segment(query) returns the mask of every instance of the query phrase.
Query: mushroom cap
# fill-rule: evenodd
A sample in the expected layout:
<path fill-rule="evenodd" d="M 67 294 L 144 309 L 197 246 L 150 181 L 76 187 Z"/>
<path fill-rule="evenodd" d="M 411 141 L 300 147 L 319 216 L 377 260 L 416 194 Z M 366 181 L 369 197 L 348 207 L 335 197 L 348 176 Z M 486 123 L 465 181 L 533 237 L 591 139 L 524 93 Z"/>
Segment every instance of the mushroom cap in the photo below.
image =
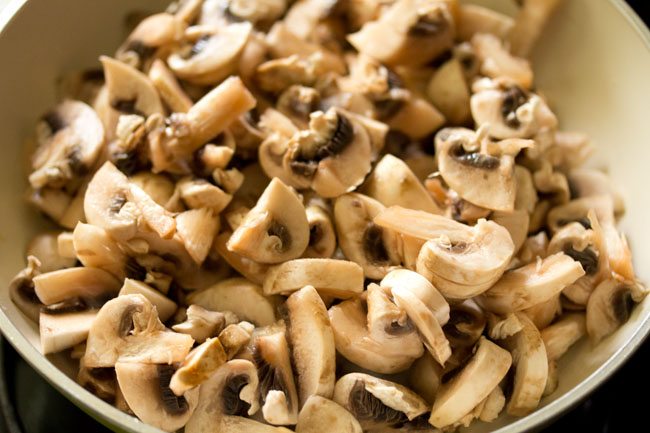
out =
<path fill-rule="evenodd" d="M 213 33 L 207 34 L 193 43 L 186 52 L 180 52 L 172 53 L 167 60 L 169 67 L 178 77 L 198 85 L 213 85 L 219 82 L 236 71 L 239 58 L 242 53 L 252 31 L 252 26 L 250 22 L 231 23 L 225 26 L 215 28 Z"/>
<path fill-rule="evenodd" d="M 298 387 L 301 405 L 305 405 L 310 397 L 316 395 L 331 399 L 335 382 L 336 352 L 333 332 L 329 320 L 326 307 L 318 293 L 312 286 L 306 286 L 298 291 L 293 293 L 287 300 L 289 327 L 289 337 L 292 349 L 293 361 L 297 375 Z"/>
<path fill-rule="evenodd" d="M 155 307 L 143 295 L 122 295 L 106 303 L 99 311 L 89 330 L 85 358 L 86 365 L 91 368 L 100 367 L 112 367 L 117 362 L 148 363 L 166 363 L 181 362 L 189 352 L 194 342 L 190 336 L 176 333 L 167 330 L 158 318 Z"/>
<path fill-rule="evenodd" d="M 602 281 L 594 290 L 589 298 L 586 311 L 586 329 L 592 343 L 597 343 L 605 337 L 611 334 L 629 319 L 635 302 L 640 302 L 647 295 L 648 290 L 637 282 L 627 281 L 621 278 L 613 277 Z"/>
<path fill-rule="evenodd" d="M 65 100 L 44 116 L 40 129 L 40 136 L 39 145 L 32 157 L 31 166 L 33 171 L 28 178 L 32 188 L 38 189 L 48 186 L 55 188 L 60 188 L 67 185 L 76 178 L 89 172 L 97 159 L 104 143 L 104 128 L 99 118 L 93 109 L 83 102 L 71 100 Z"/>
<path fill-rule="evenodd" d="M 442 211 L 437 205 L 419 180 L 405 162 L 398 158 L 390 154 L 386 154 L 377 164 L 364 185 L 364 191 L 371 197 L 377 200 L 387 207 L 397 205 L 407 208 L 425 211 L 441 215 Z"/>
<path fill-rule="evenodd" d="M 362 268 L 366 277 L 376 279 L 383 278 L 391 267 L 399 264 L 399 258 L 397 254 L 397 237 L 389 230 L 384 230 L 372 221 L 375 217 L 384 210 L 384 206 L 377 200 L 358 193 L 348 193 L 337 198 L 334 204 L 334 218 L 340 247 L 347 259 L 359 264 Z"/>
<path fill-rule="evenodd" d="M 270 267 L 264 281 L 263 290 L 266 295 L 282 294 L 287 295 L 311 284 L 320 294 L 345 299 L 355 296 L 363 291 L 363 272 L 360 266 L 353 262 L 334 259 L 295 259 Z"/>
<path fill-rule="evenodd" d="M 175 396 L 168 386 L 175 368 L 171 365 L 160 364 L 130 363 L 116 362 L 115 369 L 118 383 L 121 391 L 129 407 L 141 421 L 166 431 L 173 432 L 183 427 L 192 415 L 197 406 L 199 395 L 198 389 L 190 390 L 180 397 Z"/>
<path fill-rule="evenodd" d="M 505 376 L 513 362 L 510 353 L 482 337 L 477 344 L 476 351 L 470 360 L 454 378 L 442 385 L 438 391 L 437 396 L 431 411 L 429 422 L 436 427 L 441 428 L 454 424 L 467 414 L 483 400 L 487 397 Z"/>
<path fill-rule="evenodd" d="M 363 431 L 358 421 L 353 415 L 340 405 L 326 398 L 316 395 L 311 395 L 305 402 L 302 409 L 299 414 L 298 421 L 296 428 L 296 433 L 319 433 L 323 431 L 323 425 L 327 424 L 328 431 L 334 433 L 362 433 Z"/>
<path fill-rule="evenodd" d="M 273 296 L 266 296 L 259 285 L 251 282 L 244 278 L 229 278 L 213 285 L 206 289 L 190 294 L 187 299 L 188 304 L 195 304 L 212 311 L 231 311 L 241 319 L 251 322 L 260 327 L 272 325 L 276 320 L 276 307 L 279 303 L 277 298 Z"/>
<path fill-rule="evenodd" d="M 300 257 L 307 247 L 309 242 L 309 226 L 304 207 L 296 193 L 284 184 L 281 180 L 274 178 L 269 184 L 255 206 L 246 216 L 239 227 L 233 233 L 227 245 L 229 250 L 260 263 L 279 263 Z"/>
<path fill-rule="evenodd" d="M 516 269 L 506 272 L 501 279 L 477 299 L 478 303 L 486 310 L 500 314 L 524 310 L 533 306 L 549 300 L 561 292 L 563 288 L 572 283 L 585 274 L 581 264 L 565 254 L 561 252 Z"/>
<path fill-rule="evenodd" d="M 512 155 L 495 155 L 487 154 L 479 150 L 480 146 L 478 136 L 473 131 L 463 128 L 445 128 L 436 134 L 435 142 L 439 169 L 445 182 L 464 199 L 476 205 L 490 209 L 508 212 L 514 210 L 516 194 L 516 183 L 514 171 L 514 159 Z"/>
<path fill-rule="evenodd" d="M 422 348 L 419 353 L 405 354 L 402 349 L 400 336 L 389 337 L 379 340 L 371 337 L 367 325 L 366 310 L 361 300 L 357 298 L 342 302 L 329 309 L 329 316 L 334 336 L 337 351 L 344 357 L 354 363 L 373 372 L 389 374 L 406 370 L 422 353 Z"/>
<path fill-rule="evenodd" d="M 411 390 L 399 384 L 362 373 L 350 373 L 340 378 L 336 384 L 333 400 L 354 415 L 364 429 L 383 426 L 390 426 L 410 421 L 427 412 L 429 408 L 426 402 Z"/>
<path fill-rule="evenodd" d="M 43 304 L 48 305 L 59 303 L 72 298 L 80 298 L 91 303 L 99 304 L 117 295 L 120 285 L 119 281 L 109 273 L 98 268 L 82 267 L 76 267 L 40 274 L 33 278 L 35 293 Z"/>
<path fill-rule="evenodd" d="M 524 313 L 515 313 L 523 328 L 513 336 L 506 339 L 503 344 L 511 351 L 514 371 L 514 386 L 507 407 L 508 414 L 515 416 L 524 416 L 530 413 L 538 406 L 544 392 L 548 375 L 548 360 L 545 345 L 539 331 L 532 321 Z"/>

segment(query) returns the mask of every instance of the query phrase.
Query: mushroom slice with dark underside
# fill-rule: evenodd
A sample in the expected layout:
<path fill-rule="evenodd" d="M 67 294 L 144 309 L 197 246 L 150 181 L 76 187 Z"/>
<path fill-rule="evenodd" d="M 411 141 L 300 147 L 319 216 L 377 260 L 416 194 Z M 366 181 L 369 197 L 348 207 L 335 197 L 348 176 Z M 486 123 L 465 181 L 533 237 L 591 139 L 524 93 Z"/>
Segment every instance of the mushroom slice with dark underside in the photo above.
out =
<path fill-rule="evenodd" d="M 363 290 L 363 272 L 360 266 L 353 262 L 334 259 L 295 259 L 269 268 L 263 286 L 263 290 L 266 295 L 288 295 L 308 285 L 312 285 L 320 294 L 342 299 L 347 299 L 360 294 Z"/>
<path fill-rule="evenodd" d="M 371 168 L 372 148 L 367 130 L 355 119 L 332 108 L 325 113 L 319 111 L 311 114 L 309 129 L 296 133 L 287 144 L 287 151 L 283 158 L 283 167 L 292 185 L 298 188 L 310 187 L 324 198 L 337 197 L 354 189 L 361 184 Z"/>
<path fill-rule="evenodd" d="M 425 242 L 419 253 L 416 266 L 418 273 L 430 280 L 445 297 L 458 300 L 472 297 L 486 290 L 499 279 L 505 270 L 514 252 L 514 245 L 506 229 L 493 222 L 481 219 L 475 226 L 471 227 L 442 216 L 393 206 L 377 215 L 374 219 L 375 224 L 387 229 L 421 240 Z"/>
<path fill-rule="evenodd" d="M 336 384 L 333 400 L 353 414 L 365 430 L 384 427 L 390 427 L 407 423 L 414 420 L 429 411 L 429 405 L 420 397 L 412 391 L 400 384 L 361 373 L 350 373 L 340 378 Z"/>
<path fill-rule="evenodd" d="M 233 233 L 227 244 L 229 250 L 257 262 L 270 264 L 282 262 L 300 257 L 309 243 L 309 227 L 304 207 L 297 194 L 280 180 L 276 178 L 271 181 L 253 209 L 251 209 L 237 229 Z"/>
<path fill-rule="evenodd" d="M 511 353 L 482 337 L 477 344 L 475 352 L 470 360 L 455 377 L 440 388 L 431 411 L 429 422 L 436 427 L 441 428 L 452 425 L 472 411 L 481 401 L 485 399 L 506 375 L 512 363 Z"/>
<path fill-rule="evenodd" d="M 347 259 L 359 264 L 363 269 L 366 277 L 376 279 L 383 278 L 392 266 L 399 266 L 400 260 L 397 252 L 398 238 L 392 231 L 384 229 L 373 222 L 373 218 L 384 210 L 384 206 L 376 200 L 367 196 L 357 193 L 348 193 L 337 198 L 334 204 L 334 217 L 339 245 Z"/>
<path fill-rule="evenodd" d="M 517 269 L 506 272 L 501 279 L 477 299 L 478 303 L 485 309 L 498 314 L 502 314 L 520 311 L 549 300 L 559 293 L 563 288 L 572 283 L 585 274 L 581 264 L 564 253 L 560 252 Z"/>
<path fill-rule="evenodd" d="M 586 326 L 589 337 L 593 343 L 597 343 L 604 338 L 612 333 L 629 319 L 635 304 L 641 302 L 648 293 L 648 289 L 643 286 L 638 282 L 632 281 L 627 281 L 620 278 L 613 277 L 605 280 L 598 285 L 591 295 L 587 304 L 586 317 Z"/>
<path fill-rule="evenodd" d="M 75 267 L 41 274 L 34 277 L 33 281 L 36 294 L 43 304 L 48 305 L 64 302 L 70 299 L 84 300 L 91 303 L 96 302 L 100 304 L 105 301 L 116 296 L 120 288 L 120 282 L 113 275 L 99 268 L 83 267 Z"/>
<path fill-rule="evenodd" d="M 246 418 L 246 416 L 253 415 L 259 411 L 259 383 L 255 366 L 250 361 L 237 359 L 228 362 L 215 372 L 199 389 L 199 401 L 196 409 L 184 428 L 186 433 L 202 433 L 216 431 L 223 433 L 290 433 L 291 431 L 285 428 L 271 426 Z"/>
<path fill-rule="evenodd" d="M 29 176 L 30 185 L 36 189 L 46 187 L 57 188 L 63 188 L 78 177 L 89 172 L 98 157 L 104 142 L 104 127 L 94 111 L 83 102 L 67 100 L 60 104 L 53 110 L 44 115 L 37 131 L 38 147 L 32 157 L 31 164 L 32 172 Z"/>
<path fill-rule="evenodd" d="M 172 432 L 181 428 L 185 425 L 197 406 L 199 394 L 198 389 L 190 390 L 180 397 L 174 395 L 169 386 L 170 381 L 175 370 L 174 366 L 165 364 L 154 364 L 119 362 L 115 364 L 117 380 L 121 391 L 129 407 L 141 421 L 165 431 Z"/>
<path fill-rule="evenodd" d="M 252 343 L 254 360 L 258 370 L 262 415 L 267 422 L 274 425 L 296 425 L 300 405 L 293 374 L 289 348 L 286 338 L 286 333 L 283 322 L 276 325 L 258 330 L 253 336 Z"/>
<path fill-rule="evenodd" d="M 510 212 L 514 210 L 516 194 L 515 164 L 514 157 L 521 147 L 529 146 L 530 143 L 522 140 L 521 144 L 513 146 L 513 153 L 493 154 L 487 153 L 482 148 L 481 137 L 472 131 L 464 128 L 447 128 L 440 131 L 436 136 L 435 144 L 438 157 L 438 167 L 445 182 L 464 199 L 476 205 L 494 210 Z"/>
<path fill-rule="evenodd" d="M 16 275 L 9 284 L 9 295 L 11 299 L 21 312 L 35 322 L 39 321 L 40 308 L 42 304 L 36 294 L 34 288 L 33 278 L 39 274 L 40 261 L 35 256 L 27 256 L 27 266 Z"/>
<path fill-rule="evenodd" d="M 331 398 L 334 389 L 335 379 L 336 355 L 334 337 L 326 307 L 316 290 L 311 286 L 307 286 L 292 294 L 287 300 L 289 327 L 289 337 L 292 349 L 293 361 L 296 370 L 299 394 L 301 406 L 305 404 L 311 396 L 321 396 L 327 398 Z"/>
<path fill-rule="evenodd" d="M 348 411 L 340 405 L 328 399 L 317 395 L 312 395 L 305 403 L 299 414 L 298 422 L 296 426 L 296 433 L 322 433 L 325 421 L 327 424 L 327 431 L 333 433 L 362 433 L 362 429 L 356 418 Z"/>
<path fill-rule="evenodd" d="M 478 306 L 474 300 L 469 299 L 457 304 L 451 304 L 449 320 L 443 327 L 446 336 L 450 343 L 452 349 L 474 346 L 483 333 L 486 326 L 486 319 L 485 314 L 482 309 Z"/>
<path fill-rule="evenodd" d="M 337 246 L 337 242 L 335 230 L 330 213 L 321 206 L 317 204 L 310 204 L 308 203 L 306 207 L 306 214 L 309 225 L 309 243 L 303 254 L 304 258 L 330 258 L 334 253 Z"/>
<path fill-rule="evenodd" d="M 158 318 L 155 307 L 143 295 L 124 295 L 107 302 L 100 310 L 89 331 L 85 359 L 86 365 L 91 368 L 98 367 L 113 367 L 116 362 L 153 363 L 181 362 L 189 352 L 194 341 L 190 336 L 168 331 Z"/>
<path fill-rule="evenodd" d="M 217 29 L 212 33 L 208 33 L 169 56 L 167 60 L 169 66 L 176 76 L 195 84 L 204 85 L 214 85 L 235 72 L 237 68 L 239 58 L 250 36 L 252 28 L 251 24 L 247 22 L 240 22 L 227 25 Z"/>

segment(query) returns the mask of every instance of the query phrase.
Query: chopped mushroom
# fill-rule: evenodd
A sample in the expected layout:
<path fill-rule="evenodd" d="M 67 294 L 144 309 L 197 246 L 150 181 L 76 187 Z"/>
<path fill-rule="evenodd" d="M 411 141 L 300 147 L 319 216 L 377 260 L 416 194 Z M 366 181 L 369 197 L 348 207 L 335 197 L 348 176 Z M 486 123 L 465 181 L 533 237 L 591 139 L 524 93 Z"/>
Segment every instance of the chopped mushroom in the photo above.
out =
<path fill-rule="evenodd" d="M 586 325 L 585 314 L 581 313 L 571 313 L 564 316 L 560 319 L 540 332 L 544 343 L 549 361 L 557 360 L 574 344 L 582 338 L 586 333 Z"/>
<path fill-rule="evenodd" d="M 296 427 L 296 433 L 321 433 L 325 422 L 326 422 L 328 431 L 339 433 L 362 433 L 362 428 L 354 415 L 338 404 L 326 398 L 321 397 L 317 395 L 312 395 L 304 404 L 303 408 L 301 409 Z"/>
<path fill-rule="evenodd" d="M 174 315 L 178 307 L 176 303 L 148 285 L 140 281 L 128 278 L 126 278 L 119 292 L 119 296 L 134 294 L 140 294 L 147 298 L 151 303 L 155 305 L 159 317 L 162 322 L 165 322 Z"/>
<path fill-rule="evenodd" d="M 42 304 L 35 292 L 35 287 L 33 281 L 34 277 L 40 274 L 40 262 L 35 256 L 27 256 L 27 267 L 20 271 L 11 281 L 9 287 L 9 294 L 11 299 L 22 312 L 35 323 L 39 321 L 40 308 Z"/>
<path fill-rule="evenodd" d="M 170 390 L 177 396 L 181 396 L 189 390 L 198 386 L 206 380 L 222 365 L 228 360 L 228 358 L 219 338 L 210 338 L 191 351 L 172 376 L 169 385 Z"/>
<path fill-rule="evenodd" d="M 560 4 L 562 0 L 522 0 L 522 6 L 515 20 L 515 23 L 509 35 L 509 41 L 511 44 L 511 49 L 514 54 L 520 56 L 528 56 L 532 50 L 534 45 L 539 37 L 547 21 Z"/>
<path fill-rule="evenodd" d="M 201 343 L 218 334 L 226 326 L 226 316 L 223 312 L 211 311 L 195 304 L 191 304 L 187 309 L 186 313 L 187 317 L 184 322 L 172 326 L 172 329 L 176 332 L 190 335 L 196 342 Z"/>

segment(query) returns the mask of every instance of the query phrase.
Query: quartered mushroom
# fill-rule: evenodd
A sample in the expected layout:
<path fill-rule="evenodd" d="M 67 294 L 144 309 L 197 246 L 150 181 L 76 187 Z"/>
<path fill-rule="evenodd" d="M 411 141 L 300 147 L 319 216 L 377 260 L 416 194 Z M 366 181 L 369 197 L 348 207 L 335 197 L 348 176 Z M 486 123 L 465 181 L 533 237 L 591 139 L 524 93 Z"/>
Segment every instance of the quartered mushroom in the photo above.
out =
<path fill-rule="evenodd" d="M 450 305 L 449 321 L 443 326 L 443 330 L 453 350 L 466 347 L 473 347 L 482 335 L 487 323 L 484 311 L 477 305 L 475 301 L 469 299 L 459 303 Z"/>
<path fill-rule="evenodd" d="M 540 331 L 550 325 L 555 319 L 557 317 L 562 314 L 562 308 L 561 295 L 557 295 L 546 301 L 538 304 L 522 311 L 524 312 Z"/>
<path fill-rule="evenodd" d="M 363 291 L 364 276 L 361 267 L 353 262 L 334 259 L 294 259 L 269 268 L 263 286 L 264 294 L 268 296 L 277 294 L 288 295 L 308 285 L 312 285 L 320 294 L 342 299 L 350 298 L 359 294 Z"/>
<path fill-rule="evenodd" d="M 551 325 L 540 331 L 546 350 L 549 361 L 557 360 L 565 354 L 570 347 L 586 335 L 586 319 L 584 313 L 568 313 Z"/>
<path fill-rule="evenodd" d="M 513 56 L 502 43 L 502 42 L 497 36 L 487 33 L 483 33 L 474 35 L 471 40 L 472 45 L 481 65 L 480 68 L 480 73 L 485 76 L 495 79 L 503 77 L 512 80 L 524 89 L 530 89 L 533 81 L 533 73 L 530 65 L 527 60 Z"/>
<path fill-rule="evenodd" d="M 73 245 L 77 258 L 84 266 L 89 267 L 102 269 L 110 273 L 117 278 L 121 280 L 126 276 L 132 278 L 143 278 L 144 276 L 141 268 L 134 260 L 129 259 L 113 238 L 108 235 L 107 231 L 100 227 L 89 224 L 79 223 L 75 228 L 73 234 Z"/>
<path fill-rule="evenodd" d="M 503 341 L 503 345 L 511 351 L 514 371 L 513 390 L 507 405 L 507 413 L 514 416 L 525 416 L 534 410 L 539 404 L 545 389 L 548 373 L 548 359 L 545 345 L 539 331 L 532 321 L 525 314 L 516 313 L 522 328 L 519 332 Z"/>
<path fill-rule="evenodd" d="M 394 206 L 379 214 L 374 220 L 376 225 L 425 241 L 417 257 L 417 271 L 431 281 L 445 297 L 455 299 L 467 299 L 485 291 L 500 278 L 514 252 L 514 246 L 507 230 L 493 222 L 480 220 L 473 228 L 441 216 Z"/>
<path fill-rule="evenodd" d="M 199 85 L 214 85 L 234 73 L 237 69 L 239 58 L 248 40 L 252 30 L 252 25 L 246 21 L 213 28 L 197 39 L 182 47 L 176 52 L 171 54 L 167 60 L 170 69 L 180 78 Z"/>
<path fill-rule="evenodd" d="M 512 358 L 509 352 L 482 337 L 477 344 L 475 352 L 470 360 L 455 377 L 440 387 L 430 415 L 429 422 L 437 428 L 443 428 L 457 422 L 487 397 L 505 376 L 512 363 Z"/>
<path fill-rule="evenodd" d="M 293 373 L 289 348 L 286 337 L 286 331 L 283 322 L 273 326 L 257 330 L 252 337 L 252 356 L 258 370 L 259 386 L 262 414 L 266 422 L 275 425 L 296 425 L 300 404 Z"/>
<path fill-rule="evenodd" d="M 219 312 L 231 311 L 241 320 L 246 320 L 260 327 L 272 325 L 276 320 L 276 305 L 280 302 L 274 297 L 265 295 L 260 286 L 243 278 L 230 278 L 219 282 L 204 290 L 192 293 L 187 298 L 188 305 L 195 304 L 208 310 Z"/>
<path fill-rule="evenodd" d="M 199 393 L 198 389 L 189 390 L 180 397 L 173 394 L 169 385 L 175 370 L 174 365 L 130 362 L 117 362 L 114 367 L 120 389 L 129 407 L 139 419 L 148 424 L 166 431 L 173 432 L 184 426 L 192 415 L 198 404 Z"/>
<path fill-rule="evenodd" d="M 366 277 L 376 279 L 383 278 L 392 266 L 397 266 L 401 262 L 398 253 L 398 237 L 389 230 L 384 229 L 373 222 L 374 218 L 385 209 L 381 203 L 374 199 L 358 193 L 348 193 L 337 198 L 334 204 L 334 217 L 339 245 L 346 258 L 358 264 L 362 267 Z"/>
<path fill-rule="evenodd" d="M 296 371 L 299 397 L 301 406 L 306 405 L 311 396 L 321 396 L 327 398 L 332 396 L 335 382 L 336 352 L 333 332 L 329 320 L 326 307 L 318 293 L 312 286 L 307 286 L 292 294 L 287 300 L 289 340 L 292 348 L 293 362 Z"/>
<path fill-rule="evenodd" d="M 202 343 L 211 337 L 215 336 L 225 328 L 227 319 L 224 313 L 217 311 L 211 311 L 193 303 L 186 309 L 186 318 L 183 322 L 172 326 L 172 329 L 176 332 L 190 335 L 197 343 Z"/>
<path fill-rule="evenodd" d="M 40 311 L 42 304 L 35 292 L 35 287 L 32 279 L 40 274 L 40 262 L 35 256 L 27 256 L 27 266 L 16 275 L 9 284 L 9 296 L 23 314 L 33 321 L 38 323 L 39 319 Z"/>
<path fill-rule="evenodd" d="M 561 292 L 563 288 L 574 282 L 585 274 L 581 264 L 562 252 L 560 252 L 534 262 L 517 269 L 506 272 L 500 280 L 480 296 L 477 301 L 485 310 L 501 314 L 523 310 L 549 300 Z"/>
<path fill-rule="evenodd" d="M 59 248 L 59 236 L 65 234 L 69 235 L 69 232 L 45 232 L 35 236 L 29 243 L 26 250 L 26 257 L 31 256 L 35 257 L 39 260 L 40 264 L 39 270 L 44 273 L 72 267 L 76 264 L 76 258 L 73 247 L 72 255 L 70 254 L 69 241 L 66 254 L 62 254 L 63 251 Z M 68 241 L 71 239 L 68 235 Z"/>
<path fill-rule="evenodd" d="M 647 289 L 639 283 L 634 281 L 627 281 L 620 278 L 609 278 L 601 282 L 595 289 L 589 298 L 586 311 L 586 323 L 587 333 L 590 339 L 594 344 L 611 334 L 628 320 L 631 314 L 632 307 L 643 300 L 648 293 Z"/>
<path fill-rule="evenodd" d="M 317 395 L 312 395 L 305 403 L 299 414 L 298 421 L 296 427 L 296 433 L 321 433 L 325 422 L 327 426 L 328 431 L 336 433 L 362 433 L 362 428 L 356 418 L 342 406 L 328 399 Z"/>
<path fill-rule="evenodd" d="M 506 80 L 492 81 L 486 78 L 474 83 L 473 87 L 474 93 L 471 98 L 470 103 L 472 115 L 478 127 L 485 125 L 490 136 L 498 139 L 515 138 L 530 138 L 543 129 L 555 129 L 557 125 L 557 119 L 551 111 L 544 100 L 539 96 L 523 89 L 515 83 Z"/>
<path fill-rule="evenodd" d="M 455 34 L 455 23 L 447 2 L 429 1 L 417 2 L 413 0 L 399 0 L 383 13 L 378 20 L 368 22 L 356 33 L 348 35 L 348 41 L 359 51 L 387 64 L 396 64 L 414 66 L 424 65 L 452 47 Z"/>
<path fill-rule="evenodd" d="M 100 367 L 112 367 L 117 362 L 144 363 L 148 364 L 181 362 L 189 352 L 194 342 L 190 336 L 169 331 L 159 320 L 155 307 L 143 295 L 122 295 L 108 302 L 101 308 L 89 330 L 85 359 L 86 365 L 91 368 Z"/>
<path fill-rule="evenodd" d="M 452 125 L 462 125 L 467 123 L 471 116 L 470 107 L 470 90 L 461 61 L 457 57 L 453 57 L 443 64 L 433 75 L 427 85 L 426 91 L 426 95 L 434 105 Z"/>
<path fill-rule="evenodd" d="M 32 171 L 29 177 L 30 185 L 35 189 L 47 187 L 57 189 L 68 186 L 72 183 L 77 182 L 77 178 L 90 172 L 98 157 L 104 143 L 104 128 L 99 118 L 92 108 L 80 101 L 66 100 L 44 115 L 37 131 L 38 146 L 31 160 L 31 167 Z"/>
<path fill-rule="evenodd" d="M 230 266 L 247 279 L 256 284 L 263 284 L 270 265 L 258 263 L 245 257 L 230 251 L 227 247 L 228 242 L 232 234 L 230 231 L 226 231 L 218 235 L 217 235 L 213 243 L 212 249 Z"/>
<path fill-rule="evenodd" d="M 76 379 L 77 383 L 104 401 L 111 403 L 115 403 L 118 390 L 118 386 L 114 370 L 110 368 L 101 368 L 91 369 L 86 367 L 82 355 L 79 361 L 79 368 Z"/>
<path fill-rule="evenodd" d="M 426 352 L 422 357 L 415 361 L 409 370 L 409 385 L 416 393 L 427 401 L 431 406 L 435 400 L 439 388 L 442 383 L 443 367 L 432 357 L 430 353 Z"/>
<path fill-rule="evenodd" d="M 126 278 L 119 292 L 119 296 L 125 295 L 138 294 L 142 295 L 150 301 L 156 308 L 159 318 L 163 322 L 165 322 L 173 316 L 177 310 L 178 306 L 175 302 L 165 296 L 159 291 L 140 281 L 129 278 Z"/>
<path fill-rule="evenodd" d="M 337 246 L 337 241 L 336 234 L 329 208 L 316 203 L 308 203 L 305 209 L 309 227 L 309 243 L 303 254 L 304 258 L 331 258 L 335 251 Z"/>
<path fill-rule="evenodd" d="M 332 108 L 325 113 L 319 111 L 311 114 L 309 129 L 296 133 L 287 144 L 287 150 L 283 158 L 283 168 L 290 180 L 290 184 L 297 188 L 311 188 L 324 198 L 333 198 L 355 189 L 362 182 L 370 169 L 372 148 L 368 133 L 359 122 Z"/>
<path fill-rule="evenodd" d="M 209 338 L 191 351 L 183 362 L 179 366 L 173 374 L 168 385 L 170 389 L 175 395 L 180 397 L 190 390 L 195 388 L 208 379 L 221 366 L 228 361 L 228 357 L 224 348 L 219 338 Z"/>
<path fill-rule="evenodd" d="M 176 226 L 177 232 L 187 251 L 194 261 L 199 265 L 203 263 L 207 257 L 214 239 L 220 228 L 220 221 L 214 211 L 208 208 L 201 208 L 184 211 L 175 216 Z"/>
<path fill-rule="evenodd" d="M 208 431 L 217 431 L 225 433 L 237 433 L 241 432 L 256 433 L 291 433 L 287 428 L 270 426 L 245 417 L 249 415 L 253 415 L 259 411 L 259 382 L 255 365 L 250 361 L 238 359 L 228 362 L 214 373 L 199 389 L 199 399 L 197 407 L 185 426 L 185 433 L 202 433 Z"/>
<path fill-rule="evenodd" d="M 288 187 L 278 178 L 272 180 L 260 197 L 257 203 L 244 218 L 238 228 L 234 231 L 227 244 L 229 250 L 257 262 L 270 264 L 282 262 L 300 257 L 308 246 L 309 240 L 309 226 L 303 204 L 294 191 Z"/>

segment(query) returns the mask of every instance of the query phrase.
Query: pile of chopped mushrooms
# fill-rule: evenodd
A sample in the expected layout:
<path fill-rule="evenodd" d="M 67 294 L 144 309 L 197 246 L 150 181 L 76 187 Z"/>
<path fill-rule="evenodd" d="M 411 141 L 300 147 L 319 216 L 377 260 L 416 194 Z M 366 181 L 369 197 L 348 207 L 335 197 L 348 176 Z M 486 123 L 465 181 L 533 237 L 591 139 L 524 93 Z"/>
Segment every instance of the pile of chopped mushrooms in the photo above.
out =
<path fill-rule="evenodd" d="M 39 324 L 43 354 L 67 351 L 79 365 L 77 381 L 96 396 L 162 430 L 192 433 L 438 432 L 496 419 L 500 413 L 527 416 L 558 384 L 557 360 L 585 334 L 595 343 L 615 331 L 648 292 L 636 279 L 627 242 L 615 225 L 625 211 L 623 200 L 604 172 L 581 167 L 592 151 L 584 134 L 561 131 L 547 100 L 535 90 L 528 55 L 559 0 L 522 0 L 514 18 L 474 5 L 459 5 L 456 0 L 186 0 L 138 22 L 113 57 L 101 56 L 101 68 L 65 76 L 59 84 L 62 101 L 37 126 L 28 191 L 29 202 L 64 229 L 40 234 L 27 247 L 27 265 L 10 284 L 11 298 L 24 314 Z"/>

